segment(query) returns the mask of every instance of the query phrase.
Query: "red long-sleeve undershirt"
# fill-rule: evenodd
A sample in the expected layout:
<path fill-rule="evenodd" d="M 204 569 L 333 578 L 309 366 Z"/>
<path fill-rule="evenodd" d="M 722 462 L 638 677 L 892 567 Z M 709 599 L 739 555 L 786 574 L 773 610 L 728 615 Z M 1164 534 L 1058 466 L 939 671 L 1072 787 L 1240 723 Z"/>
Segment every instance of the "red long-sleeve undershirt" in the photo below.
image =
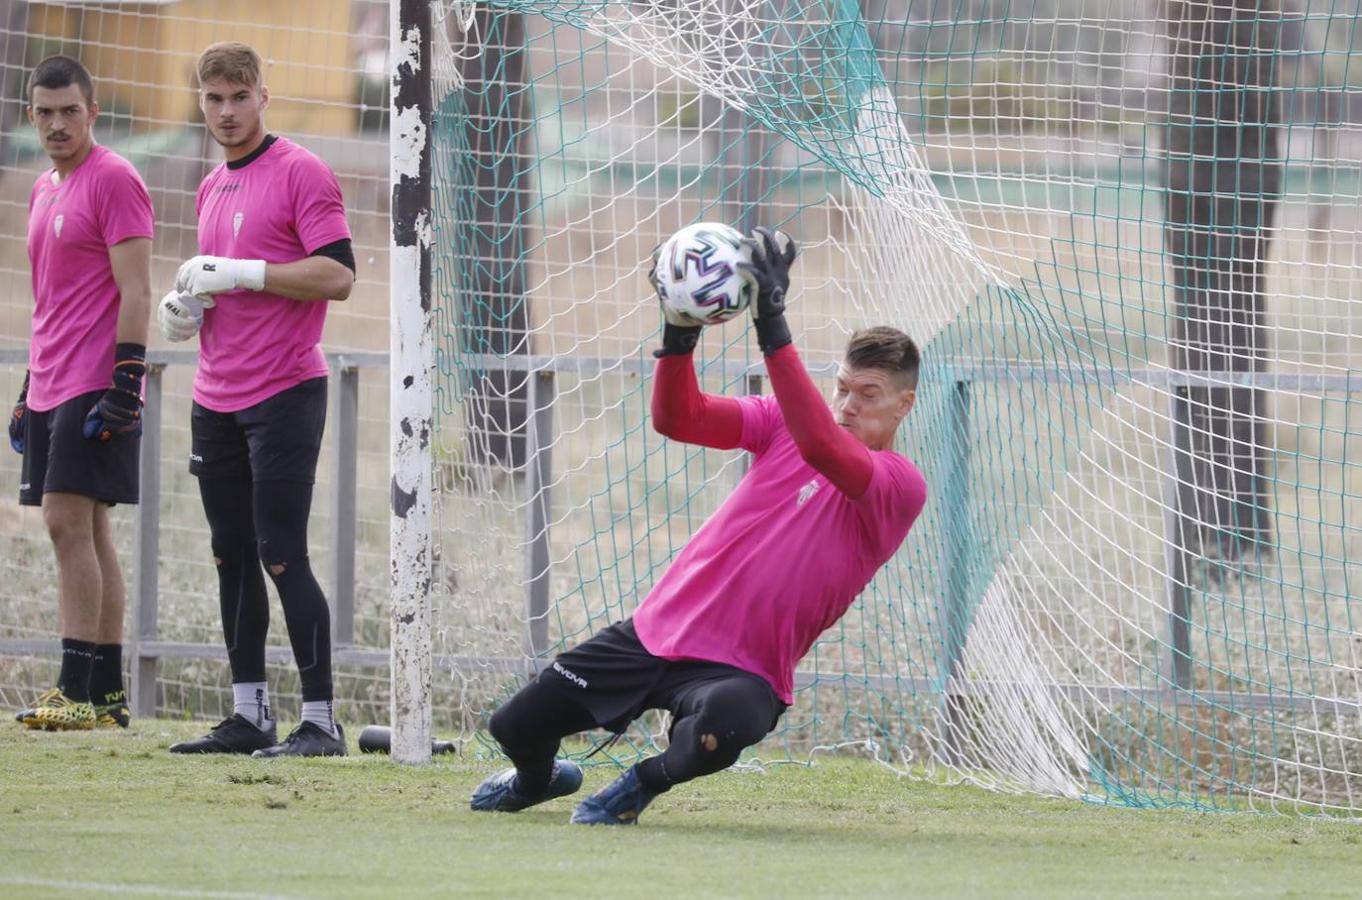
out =
<path fill-rule="evenodd" d="M 873 462 L 868 448 L 846 430 L 837 425 L 829 407 L 808 374 L 793 345 L 786 345 L 765 359 L 769 379 L 787 427 L 804 460 L 846 496 L 858 500 L 868 489 L 873 472 Z M 657 363 L 651 405 L 654 429 L 659 433 L 676 440 L 719 449 L 732 449 L 739 446 L 742 434 L 742 411 L 737 399 L 700 392 L 691 354 L 662 357 Z"/>

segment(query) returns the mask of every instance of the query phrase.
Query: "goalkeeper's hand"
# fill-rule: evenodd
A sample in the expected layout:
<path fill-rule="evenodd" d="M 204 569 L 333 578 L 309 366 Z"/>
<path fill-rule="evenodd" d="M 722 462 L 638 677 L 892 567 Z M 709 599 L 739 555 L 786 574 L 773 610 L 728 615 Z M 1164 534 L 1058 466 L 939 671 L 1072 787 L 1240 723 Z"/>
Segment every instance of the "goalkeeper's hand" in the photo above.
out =
<path fill-rule="evenodd" d="M 204 309 L 212 307 L 215 303 L 210 296 L 201 298 L 175 290 L 172 290 L 164 296 L 158 307 L 158 322 L 162 335 L 167 341 L 182 342 L 194 336 L 202 326 Z"/>
<path fill-rule="evenodd" d="M 141 399 L 142 380 L 146 371 L 144 345 L 131 343 L 119 343 L 116 349 L 116 358 L 111 385 L 86 416 L 83 425 L 83 433 L 86 438 L 107 441 L 116 436 L 140 436 L 142 432 Z"/>
<path fill-rule="evenodd" d="M 759 345 L 764 355 L 769 355 L 792 341 L 789 329 L 784 317 L 785 297 L 789 287 L 789 270 L 798 253 L 796 242 L 782 231 L 756 227 L 746 241 L 752 252 L 752 262 L 743 266 L 754 278 L 758 288 L 756 302 L 751 310 Z"/>
<path fill-rule="evenodd" d="M 192 258 L 182 264 L 176 276 L 175 287 L 179 292 L 201 297 L 242 289 L 260 291 L 264 289 L 267 263 L 263 260 L 248 260 L 203 255 Z"/>
<path fill-rule="evenodd" d="M 16 453 L 23 454 L 25 447 L 26 424 L 25 419 L 28 411 L 26 401 L 29 384 L 29 373 L 26 372 L 18 399 L 13 409 L 8 425 L 8 435 L 11 446 Z"/>
<path fill-rule="evenodd" d="M 692 353 L 698 341 L 703 325 L 684 313 L 672 309 L 666 301 L 664 290 L 657 277 L 657 269 L 659 245 L 653 251 L 651 268 L 648 274 L 649 279 L 659 299 L 659 304 L 664 320 L 662 346 L 653 352 L 655 358 Z"/>

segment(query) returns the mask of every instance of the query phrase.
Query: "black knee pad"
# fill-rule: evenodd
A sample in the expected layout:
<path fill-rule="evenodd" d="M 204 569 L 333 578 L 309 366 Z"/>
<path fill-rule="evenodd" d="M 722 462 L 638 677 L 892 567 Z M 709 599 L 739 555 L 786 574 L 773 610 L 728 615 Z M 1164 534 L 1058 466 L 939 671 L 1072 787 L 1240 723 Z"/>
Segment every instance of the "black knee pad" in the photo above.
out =
<path fill-rule="evenodd" d="M 730 754 L 735 758 L 742 750 L 759 742 L 768 733 L 765 724 L 754 721 L 750 716 L 745 718 L 728 715 L 717 716 L 701 714 L 694 723 L 693 733 L 701 751 Z"/>
<path fill-rule="evenodd" d="M 735 755 L 745 748 L 760 742 L 769 731 L 772 724 L 764 713 L 769 707 L 769 700 L 764 688 L 756 683 L 734 682 L 717 688 L 707 696 L 704 705 L 695 716 L 693 733 L 702 745 L 702 749 L 709 750 L 710 743 Z"/>
<path fill-rule="evenodd" d="M 504 748 L 519 748 L 542 739 L 538 727 L 545 718 L 542 701 L 555 699 L 543 696 L 542 691 L 536 690 L 536 683 L 532 682 L 529 688 L 518 693 L 498 708 L 492 715 L 488 724 L 489 733 Z"/>
<path fill-rule="evenodd" d="M 228 561 L 234 564 L 245 555 L 254 553 L 257 549 L 256 542 L 252 536 L 238 532 L 225 534 L 213 532 L 210 537 L 210 545 L 212 554 L 217 560 Z"/>
<path fill-rule="evenodd" d="M 504 705 L 494 711 L 488 722 L 488 731 L 495 740 L 504 747 L 508 745 L 513 745 L 517 743 L 516 738 L 515 718 L 513 713 L 508 711 L 508 706 Z"/>
<path fill-rule="evenodd" d="M 290 568 L 309 564 L 308 550 L 305 535 L 262 535 L 258 541 L 260 561 L 267 567 L 284 566 Z"/>

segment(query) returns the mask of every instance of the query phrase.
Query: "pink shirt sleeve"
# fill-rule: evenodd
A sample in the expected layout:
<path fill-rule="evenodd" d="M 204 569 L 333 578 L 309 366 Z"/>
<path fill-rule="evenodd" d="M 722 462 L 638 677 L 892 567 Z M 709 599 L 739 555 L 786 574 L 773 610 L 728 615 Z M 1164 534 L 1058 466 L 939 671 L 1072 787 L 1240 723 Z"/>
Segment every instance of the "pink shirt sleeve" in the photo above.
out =
<path fill-rule="evenodd" d="M 111 168 L 99 187 L 104 194 L 103 202 L 98 207 L 99 226 L 105 246 L 110 247 L 132 238 L 150 238 L 154 236 L 153 210 L 150 196 L 142 180 L 131 166 L 119 166 Z"/>
<path fill-rule="evenodd" d="M 302 157 L 292 169 L 290 175 L 296 231 L 306 253 L 310 254 L 321 247 L 351 237 L 341 190 L 336 176 L 325 164 L 311 157 Z"/>
<path fill-rule="evenodd" d="M 872 451 L 870 455 L 873 467 L 870 483 L 863 495 L 852 502 L 863 520 L 871 527 L 868 532 L 892 543 L 892 547 L 876 548 L 889 553 L 898 547 L 925 506 L 927 487 L 925 479 L 915 465 L 904 457 L 892 451 Z"/>
<path fill-rule="evenodd" d="M 654 427 L 658 433 L 676 440 L 721 449 L 731 449 L 738 446 L 742 425 L 742 413 L 738 401 L 730 397 L 705 394 L 700 390 L 691 354 L 664 356 L 657 361 L 650 408 Z"/>

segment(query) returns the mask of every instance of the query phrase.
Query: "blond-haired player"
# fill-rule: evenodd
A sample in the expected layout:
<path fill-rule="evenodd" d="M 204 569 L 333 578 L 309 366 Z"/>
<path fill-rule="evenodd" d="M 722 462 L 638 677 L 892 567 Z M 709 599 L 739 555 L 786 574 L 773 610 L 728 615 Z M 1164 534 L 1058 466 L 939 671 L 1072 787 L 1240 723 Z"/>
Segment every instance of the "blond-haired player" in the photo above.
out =
<path fill-rule="evenodd" d="M 223 148 L 225 160 L 203 179 L 197 198 L 199 254 L 181 265 L 174 290 L 162 300 L 159 318 L 164 335 L 172 341 L 200 337 L 200 357 L 192 394 L 190 472 L 197 477 L 218 575 L 222 624 L 233 680 L 234 712 L 205 736 L 171 746 L 174 753 L 250 753 L 259 757 L 345 755 L 344 734 L 334 717 L 329 608 L 308 560 L 307 527 L 326 410 L 327 365 L 319 346 L 329 302 L 347 299 L 354 281 L 355 265 L 341 189 L 333 172 L 308 149 L 266 130 L 264 116 L 270 100 L 258 53 L 246 44 L 225 41 L 205 48 L 197 64 L 200 103 L 209 132 Z M 265 650 L 269 618 L 266 572 L 277 589 L 301 682 L 301 723 L 280 743 L 266 685 Z"/>

